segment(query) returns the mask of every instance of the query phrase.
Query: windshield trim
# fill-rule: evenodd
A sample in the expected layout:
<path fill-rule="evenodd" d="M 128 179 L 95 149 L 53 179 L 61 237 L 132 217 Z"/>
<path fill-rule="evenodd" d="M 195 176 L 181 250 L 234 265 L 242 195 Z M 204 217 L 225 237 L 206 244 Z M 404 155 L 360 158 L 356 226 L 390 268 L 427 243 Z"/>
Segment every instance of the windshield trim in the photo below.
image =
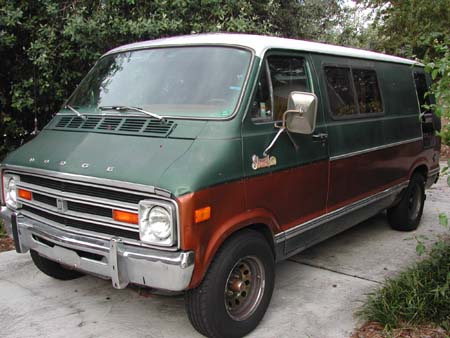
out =
<path fill-rule="evenodd" d="M 246 46 L 222 43 L 201 43 L 197 44 L 162 45 L 151 47 L 141 47 L 131 48 L 114 52 L 110 52 L 106 53 L 99 58 L 88 72 L 83 78 L 88 76 L 98 62 L 105 57 L 117 54 L 120 54 L 132 51 L 147 50 L 167 48 L 194 47 L 226 47 L 228 48 L 245 50 L 251 53 L 246 75 L 242 87 L 239 98 L 232 113 L 226 117 L 203 117 L 181 116 L 163 116 L 167 119 L 182 120 L 217 121 L 227 121 L 233 119 L 241 108 L 243 99 L 248 90 L 249 82 L 254 63 L 256 58 L 254 49 Z M 103 114 L 83 113 L 84 116 L 96 116 L 103 115 L 124 117 L 123 113 Z M 60 110 L 64 108 L 71 99 L 77 89 L 75 88 L 72 93 L 63 104 Z M 146 116 L 145 114 L 127 114 L 126 117 L 139 117 Z M 62 113 L 60 111 L 55 115 L 59 116 L 64 115 L 71 115 L 73 114 Z"/>

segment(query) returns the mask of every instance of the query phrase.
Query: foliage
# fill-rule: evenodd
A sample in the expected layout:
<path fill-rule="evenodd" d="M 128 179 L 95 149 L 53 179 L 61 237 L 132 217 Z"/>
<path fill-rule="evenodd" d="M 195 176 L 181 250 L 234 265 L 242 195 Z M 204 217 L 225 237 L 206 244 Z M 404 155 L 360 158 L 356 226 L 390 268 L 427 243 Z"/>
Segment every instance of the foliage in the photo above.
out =
<path fill-rule="evenodd" d="M 367 49 L 371 50 L 375 48 L 373 45 L 378 38 L 378 26 L 367 24 L 373 20 L 374 12 L 373 10 L 368 11 L 362 4 L 355 4 L 352 6 L 348 5 L 341 5 L 341 11 L 336 18 L 334 26 L 326 31 L 322 37 L 322 41 L 338 45 L 353 47 Z"/>
<path fill-rule="evenodd" d="M 448 242 L 441 241 L 436 243 L 428 258 L 394 278 L 386 281 L 382 287 L 369 295 L 368 300 L 358 315 L 366 320 L 379 322 L 388 330 L 410 325 L 427 324 L 431 322 L 441 326 L 447 330 L 450 328 L 450 246 Z"/>
<path fill-rule="evenodd" d="M 450 55 L 449 51 L 450 41 L 450 4 L 448 0 L 423 1 L 419 0 L 361 0 L 366 8 L 374 10 L 376 14 L 376 18 L 371 27 L 378 32 L 378 38 L 371 44 L 374 49 L 384 52 L 421 60 L 426 63 L 426 69 L 431 75 L 434 81 L 431 91 L 436 100 L 430 107 L 440 116 L 445 118 L 447 122 L 450 118 Z M 446 123 L 440 135 L 444 144 L 450 145 L 450 126 Z"/>
<path fill-rule="evenodd" d="M 183 34 L 223 31 L 255 33 L 315 39 L 325 30 L 333 26 L 340 9 L 339 4 L 341 0 L 267 0 L 263 1 L 249 0 L 204 0 L 198 1 L 176 0 L 172 1 L 162 0 L 147 1 L 141 0 L 41 0 L 37 1 L 21 0 L 0 0 L 0 111 L 1 115 L 0 132 L 6 139 L 0 149 L 0 157 L 34 129 L 34 115 L 38 118 L 40 129 L 51 118 L 96 60 L 106 51 L 119 45 L 136 41 Z"/>
<path fill-rule="evenodd" d="M 436 0 L 432 1 L 412 0 L 360 0 L 367 8 L 375 10 L 376 14 L 376 18 L 373 24 L 377 29 L 379 33 L 377 40 L 373 45 L 375 49 L 392 54 L 409 57 L 416 57 L 420 59 L 427 57 L 434 58 L 440 54 L 434 48 L 434 40 L 444 41 L 450 39 L 450 8 L 448 0 Z"/>
<path fill-rule="evenodd" d="M 438 115 L 447 119 L 448 121 L 450 118 L 450 48 L 449 50 L 450 42 L 450 37 L 447 43 L 440 43 L 435 40 L 434 49 L 439 56 L 433 60 L 429 60 L 426 65 L 426 69 L 431 75 L 434 82 L 431 88 L 431 94 L 435 97 L 436 103 L 431 104 L 429 108 L 433 109 Z M 445 123 L 440 134 L 442 141 L 445 144 L 450 145 L 450 125 Z"/>
<path fill-rule="evenodd" d="M 7 237 L 6 230 L 5 231 L 4 226 L 1 220 L 0 221 L 0 239 L 5 238 Z"/>

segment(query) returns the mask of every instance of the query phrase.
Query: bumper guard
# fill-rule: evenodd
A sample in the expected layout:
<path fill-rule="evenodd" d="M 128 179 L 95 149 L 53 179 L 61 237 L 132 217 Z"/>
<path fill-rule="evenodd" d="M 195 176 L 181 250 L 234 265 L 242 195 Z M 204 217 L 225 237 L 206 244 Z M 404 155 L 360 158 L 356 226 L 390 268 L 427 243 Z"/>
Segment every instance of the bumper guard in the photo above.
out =
<path fill-rule="evenodd" d="M 24 253 L 34 250 L 44 257 L 73 269 L 79 270 L 102 278 L 111 279 L 114 287 L 120 289 L 124 288 L 130 283 L 161 289 L 173 291 L 181 291 L 188 288 L 194 268 L 194 255 L 193 251 L 185 252 L 169 252 L 124 244 L 118 237 L 110 240 L 94 238 L 87 235 L 71 233 L 54 227 L 14 212 L 5 207 L 1 207 L 0 217 L 5 225 L 7 233 L 14 238 L 17 252 Z"/>

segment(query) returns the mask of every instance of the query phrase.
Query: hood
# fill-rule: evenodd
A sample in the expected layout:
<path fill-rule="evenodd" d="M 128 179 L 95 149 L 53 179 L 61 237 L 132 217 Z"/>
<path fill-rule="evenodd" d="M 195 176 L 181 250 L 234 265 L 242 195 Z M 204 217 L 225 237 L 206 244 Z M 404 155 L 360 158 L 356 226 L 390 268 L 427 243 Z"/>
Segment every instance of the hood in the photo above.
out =
<path fill-rule="evenodd" d="M 183 138 L 162 138 L 142 136 L 87 132 L 61 131 L 47 129 L 43 131 L 34 139 L 8 155 L 3 164 L 13 165 L 102 178 L 154 186 L 160 186 L 160 178 L 170 165 L 185 153 L 193 143 L 196 136 L 195 133 Z"/>

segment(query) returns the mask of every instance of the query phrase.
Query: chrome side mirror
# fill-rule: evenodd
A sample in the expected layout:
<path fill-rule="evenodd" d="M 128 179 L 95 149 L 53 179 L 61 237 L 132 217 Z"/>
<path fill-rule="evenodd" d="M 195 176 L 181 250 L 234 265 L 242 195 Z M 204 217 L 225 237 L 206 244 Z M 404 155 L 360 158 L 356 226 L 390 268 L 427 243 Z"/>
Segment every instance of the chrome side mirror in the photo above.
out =
<path fill-rule="evenodd" d="M 288 110 L 283 115 L 283 126 L 290 132 L 302 134 L 311 134 L 315 131 L 317 113 L 318 101 L 317 97 L 314 93 L 300 92 L 291 92 L 288 99 Z"/>

